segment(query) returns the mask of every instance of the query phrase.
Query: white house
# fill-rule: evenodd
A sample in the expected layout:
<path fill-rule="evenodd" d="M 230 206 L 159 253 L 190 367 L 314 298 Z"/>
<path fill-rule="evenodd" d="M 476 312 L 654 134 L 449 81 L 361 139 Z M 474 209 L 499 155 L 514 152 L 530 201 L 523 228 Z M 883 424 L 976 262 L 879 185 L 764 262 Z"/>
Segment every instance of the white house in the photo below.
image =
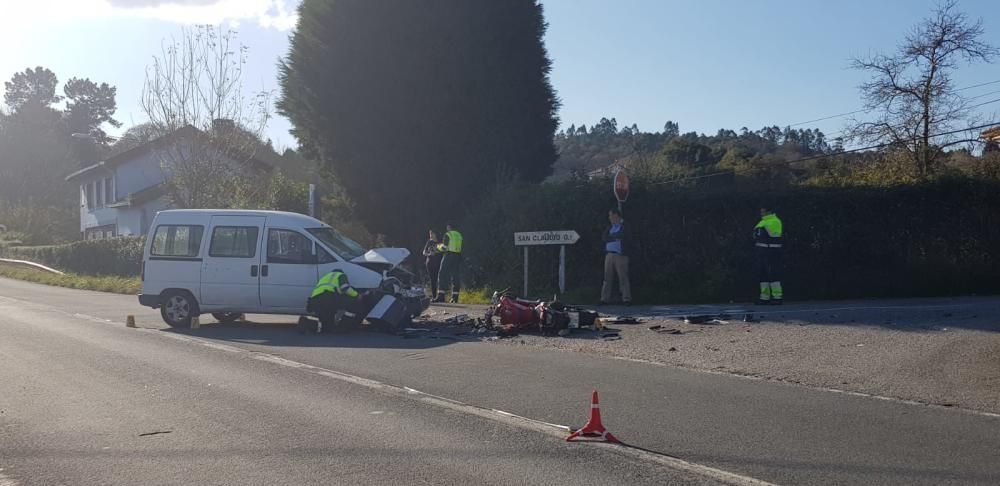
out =
<path fill-rule="evenodd" d="M 163 169 L 162 150 L 167 144 L 183 143 L 190 137 L 200 136 L 201 131 L 191 126 L 185 126 L 170 134 L 151 141 L 74 172 L 66 177 L 67 181 L 79 182 L 80 198 L 80 231 L 83 239 L 93 239 L 145 235 L 153 218 L 158 211 L 172 208 L 165 194 L 165 183 L 170 175 Z M 269 168 L 267 164 L 255 158 L 251 161 Z"/>

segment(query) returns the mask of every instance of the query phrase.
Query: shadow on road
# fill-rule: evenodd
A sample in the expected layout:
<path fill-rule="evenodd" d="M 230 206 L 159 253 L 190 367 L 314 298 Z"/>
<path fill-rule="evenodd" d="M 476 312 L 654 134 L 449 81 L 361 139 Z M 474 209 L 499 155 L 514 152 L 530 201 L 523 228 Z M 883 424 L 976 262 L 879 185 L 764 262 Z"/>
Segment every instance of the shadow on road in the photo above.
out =
<path fill-rule="evenodd" d="M 684 317 L 708 317 L 707 322 L 696 323 L 705 326 L 741 322 L 748 316 L 752 325 L 786 324 L 873 327 L 880 327 L 890 330 L 912 332 L 934 332 L 952 328 L 996 332 L 1000 332 L 1000 297 L 960 297 L 956 298 L 911 299 L 827 302 L 789 302 L 782 306 L 758 306 L 746 304 L 615 307 L 600 308 L 602 314 L 640 317 L 645 323 L 649 321 L 684 322 Z"/>
<path fill-rule="evenodd" d="M 163 329 L 167 332 L 229 342 L 280 347 L 372 348 L 395 349 L 430 349 L 449 345 L 462 341 L 476 341 L 468 336 L 457 336 L 445 330 L 409 333 L 405 335 L 397 335 L 363 330 L 340 333 L 299 333 L 295 323 L 255 322 L 232 324 L 209 323 L 197 329 Z"/>

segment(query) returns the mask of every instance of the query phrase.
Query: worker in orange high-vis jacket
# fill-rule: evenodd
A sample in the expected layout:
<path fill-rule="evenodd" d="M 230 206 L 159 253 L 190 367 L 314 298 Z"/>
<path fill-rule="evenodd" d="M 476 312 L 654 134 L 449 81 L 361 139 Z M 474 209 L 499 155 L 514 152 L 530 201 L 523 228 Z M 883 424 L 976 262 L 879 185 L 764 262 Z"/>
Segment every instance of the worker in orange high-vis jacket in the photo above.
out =
<path fill-rule="evenodd" d="M 754 228 L 755 252 L 759 277 L 759 292 L 758 305 L 782 305 L 784 295 L 781 280 L 784 250 L 783 245 L 783 224 L 771 208 L 762 206 L 760 210 L 761 219 Z"/>

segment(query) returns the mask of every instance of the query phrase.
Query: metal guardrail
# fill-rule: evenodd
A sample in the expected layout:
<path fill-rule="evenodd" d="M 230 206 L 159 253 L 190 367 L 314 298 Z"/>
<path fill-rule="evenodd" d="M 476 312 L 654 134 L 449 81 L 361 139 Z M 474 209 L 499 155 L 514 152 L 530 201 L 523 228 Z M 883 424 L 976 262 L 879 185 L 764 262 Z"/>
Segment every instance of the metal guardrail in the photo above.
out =
<path fill-rule="evenodd" d="M 60 271 L 51 268 L 44 265 L 33 262 L 23 260 L 19 260 L 0 258 L 0 263 L 4 263 L 8 264 L 17 265 L 44 271 L 60 275 L 64 275 L 64 273 Z"/>

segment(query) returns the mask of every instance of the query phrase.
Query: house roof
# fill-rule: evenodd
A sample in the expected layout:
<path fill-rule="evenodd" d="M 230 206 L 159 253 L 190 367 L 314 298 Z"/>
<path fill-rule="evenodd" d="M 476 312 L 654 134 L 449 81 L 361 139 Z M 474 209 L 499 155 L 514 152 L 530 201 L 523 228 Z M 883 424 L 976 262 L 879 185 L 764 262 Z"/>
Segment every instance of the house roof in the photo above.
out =
<path fill-rule="evenodd" d="M 105 160 L 80 169 L 66 176 L 65 180 L 69 181 L 103 168 L 110 169 L 139 157 L 155 149 L 182 139 L 202 135 L 202 131 L 191 125 L 186 125 L 168 134 L 109 157 Z M 256 154 L 247 161 L 264 170 L 270 170 L 274 167 Z"/>
<path fill-rule="evenodd" d="M 988 141 L 995 141 L 1000 140 L 1000 126 L 999 126 L 986 130 L 981 133 L 982 138 Z"/>

